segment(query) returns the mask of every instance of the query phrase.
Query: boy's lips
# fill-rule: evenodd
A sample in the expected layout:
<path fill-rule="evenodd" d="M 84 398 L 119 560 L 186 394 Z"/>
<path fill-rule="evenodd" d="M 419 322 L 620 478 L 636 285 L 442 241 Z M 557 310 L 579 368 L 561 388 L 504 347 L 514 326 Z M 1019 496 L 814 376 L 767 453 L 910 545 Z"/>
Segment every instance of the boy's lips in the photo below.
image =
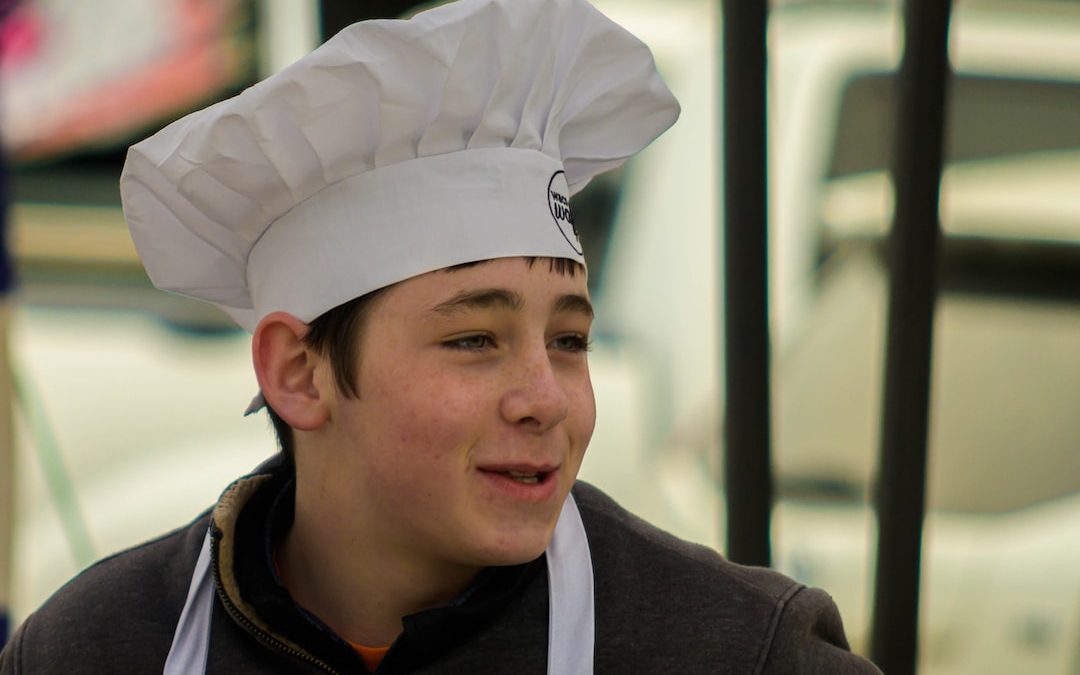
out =
<path fill-rule="evenodd" d="M 556 493 L 558 481 L 557 477 L 558 465 L 522 463 L 508 463 L 504 464 L 489 464 L 478 467 L 478 471 L 488 484 L 505 494 L 519 500 L 536 502 L 545 501 Z"/>

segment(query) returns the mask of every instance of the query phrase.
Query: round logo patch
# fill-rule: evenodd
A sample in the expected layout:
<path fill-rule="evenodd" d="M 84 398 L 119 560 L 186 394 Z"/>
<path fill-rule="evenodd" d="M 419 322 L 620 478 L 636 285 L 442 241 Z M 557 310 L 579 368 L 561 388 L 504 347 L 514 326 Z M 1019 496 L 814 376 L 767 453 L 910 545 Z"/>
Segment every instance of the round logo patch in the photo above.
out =
<path fill-rule="evenodd" d="M 581 255 L 583 251 L 577 229 L 574 223 L 570 207 L 569 193 L 564 171 L 560 170 L 552 175 L 547 190 L 547 197 L 550 211 L 553 218 L 562 235 L 577 254 Z"/>

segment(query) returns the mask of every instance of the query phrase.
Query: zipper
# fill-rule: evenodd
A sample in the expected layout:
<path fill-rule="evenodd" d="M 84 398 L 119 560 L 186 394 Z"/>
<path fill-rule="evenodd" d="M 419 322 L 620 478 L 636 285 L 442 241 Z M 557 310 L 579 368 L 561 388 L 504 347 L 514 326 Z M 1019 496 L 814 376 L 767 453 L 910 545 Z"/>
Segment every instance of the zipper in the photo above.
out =
<path fill-rule="evenodd" d="M 260 642 L 272 648 L 287 654 L 332 675 L 340 674 L 325 662 L 307 653 L 293 648 L 257 626 L 244 615 L 235 605 L 224 591 L 220 576 L 218 561 L 218 555 L 219 531 L 214 527 L 213 541 L 211 547 L 211 568 L 217 596 L 221 601 L 230 616 Z"/>

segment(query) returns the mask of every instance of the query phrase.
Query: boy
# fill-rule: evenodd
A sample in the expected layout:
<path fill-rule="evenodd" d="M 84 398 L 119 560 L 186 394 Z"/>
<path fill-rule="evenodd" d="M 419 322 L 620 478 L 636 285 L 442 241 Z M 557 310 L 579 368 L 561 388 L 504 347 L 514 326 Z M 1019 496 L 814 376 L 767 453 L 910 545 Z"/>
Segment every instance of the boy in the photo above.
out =
<path fill-rule="evenodd" d="M 0 672 L 331 673 L 621 673 L 657 671 L 719 673 L 874 673 L 874 666 L 848 652 L 839 618 L 829 598 L 770 571 L 734 566 L 707 549 L 676 540 L 628 514 L 594 488 L 574 482 L 596 418 L 586 355 L 593 311 L 568 197 L 599 173 L 619 165 L 673 123 L 679 111 L 645 47 L 582 0 L 464 0 L 400 21 L 357 23 L 299 62 L 235 98 L 184 118 L 131 149 L 121 182 L 126 217 L 149 273 L 158 286 L 217 303 L 253 335 L 252 351 L 260 392 L 252 408 L 268 407 L 284 453 L 227 489 L 212 512 L 185 528 L 87 569 L 25 622 L 0 660 Z"/>

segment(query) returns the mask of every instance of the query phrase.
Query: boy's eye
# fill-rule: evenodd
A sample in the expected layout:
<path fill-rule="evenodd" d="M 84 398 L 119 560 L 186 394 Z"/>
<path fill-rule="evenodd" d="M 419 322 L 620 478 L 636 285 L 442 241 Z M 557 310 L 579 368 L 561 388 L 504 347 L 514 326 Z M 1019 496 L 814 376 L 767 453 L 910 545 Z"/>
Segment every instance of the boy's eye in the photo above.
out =
<path fill-rule="evenodd" d="M 551 346 L 556 349 L 569 352 L 586 352 L 590 350 L 591 344 L 587 336 L 578 334 L 571 334 L 557 337 L 551 342 Z"/>
<path fill-rule="evenodd" d="M 468 351 L 480 351 L 495 346 L 495 342 L 491 336 L 484 334 L 476 334 L 474 335 L 468 335 L 443 342 L 443 346 L 447 348 Z"/>

